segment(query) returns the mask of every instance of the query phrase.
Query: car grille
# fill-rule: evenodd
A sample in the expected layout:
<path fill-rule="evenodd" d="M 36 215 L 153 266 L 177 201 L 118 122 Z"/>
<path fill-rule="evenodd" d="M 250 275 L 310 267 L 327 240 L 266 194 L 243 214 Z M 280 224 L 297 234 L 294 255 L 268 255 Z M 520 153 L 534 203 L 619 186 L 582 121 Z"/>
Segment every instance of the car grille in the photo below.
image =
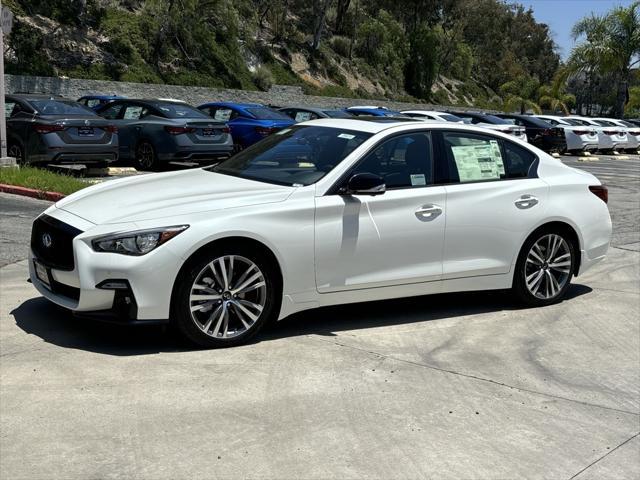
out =
<path fill-rule="evenodd" d="M 74 269 L 74 255 L 72 241 L 81 231 L 67 224 L 47 215 L 43 215 L 34 221 L 32 228 L 31 243 L 31 249 L 38 260 L 49 267 L 61 270 L 70 271 Z"/>

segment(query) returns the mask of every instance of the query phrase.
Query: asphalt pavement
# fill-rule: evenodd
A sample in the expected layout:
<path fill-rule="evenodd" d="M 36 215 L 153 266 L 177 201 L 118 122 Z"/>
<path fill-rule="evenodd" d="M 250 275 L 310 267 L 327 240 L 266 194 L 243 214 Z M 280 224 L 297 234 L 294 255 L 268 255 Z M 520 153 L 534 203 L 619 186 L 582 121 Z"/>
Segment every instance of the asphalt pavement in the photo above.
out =
<path fill-rule="evenodd" d="M 607 260 L 574 281 L 565 302 L 541 309 L 522 309 L 504 292 L 449 294 L 327 308 L 297 314 L 277 324 L 249 346 L 210 351 L 193 349 L 162 328 L 121 328 L 77 320 L 40 297 L 25 281 L 29 223 L 45 203 L 0 194 L 2 256 L 0 306 L 0 478 L 276 478 L 280 479 L 415 478 L 510 478 L 569 479 L 640 478 L 640 260 L 639 245 L 640 181 L 638 158 L 586 161 L 565 157 L 561 160 L 596 173 L 610 188 L 610 208 L 614 223 L 614 242 Z"/>

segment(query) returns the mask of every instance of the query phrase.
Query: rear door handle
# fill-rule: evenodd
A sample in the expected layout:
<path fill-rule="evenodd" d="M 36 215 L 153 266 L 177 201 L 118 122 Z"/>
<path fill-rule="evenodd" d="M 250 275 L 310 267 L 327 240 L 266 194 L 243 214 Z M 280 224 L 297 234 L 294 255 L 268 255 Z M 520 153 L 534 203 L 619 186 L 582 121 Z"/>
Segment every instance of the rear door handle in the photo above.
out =
<path fill-rule="evenodd" d="M 420 207 L 414 212 L 417 218 L 423 221 L 429 221 L 434 219 L 439 216 L 443 212 L 442 208 L 437 205 L 432 204 L 428 204 Z"/>
<path fill-rule="evenodd" d="M 528 209 L 538 204 L 539 202 L 538 198 L 532 195 L 527 194 L 522 196 L 514 202 L 517 208 L 522 209 Z"/>

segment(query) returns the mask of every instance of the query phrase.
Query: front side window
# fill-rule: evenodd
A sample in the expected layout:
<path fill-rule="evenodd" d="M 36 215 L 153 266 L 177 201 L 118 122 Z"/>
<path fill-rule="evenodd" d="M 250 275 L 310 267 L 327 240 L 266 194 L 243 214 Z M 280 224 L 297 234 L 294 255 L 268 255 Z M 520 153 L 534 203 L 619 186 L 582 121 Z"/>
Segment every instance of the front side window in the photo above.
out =
<path fill-rule="evenodd" d="M 399 135 L 385 141 L 368 154 L 355 168 L 351 174 L 364 173 L 372 173 L 383 178 L 388 189 L 423 187 L 433 184 L 433 171 L 431 137 L 429 132 L 415 132 L 409 134 Z"/>
<path fill-rule="evenodd" d="M 475 134 L 452 132 L 445 132 L 443 136 L 445 152 L 449 160 L 453 174 L 452 180 L 456 182 L 465 183 L 529 177 L 531 169 L 537 159 L 535 155 L 525 148 L 510 142 L 501 139 Z"/>
<path fill-rule="evenodd" d="M 13 101 L 6 100 L 5 103 L 5 110 L 4 115 L 5 113 L 5 118 L 8 118 L 14 114 L 14 110 L 16 106 L 16 105 L 20 105 L 17 102 Z"/>
<path fill-rule="evenodd" d="M 104 117 L 104 118 L 113 120 L 118 118 L 123 106 L 122 104 L 117 103 L 111 105 L 100 112 L 100 116 Z"/>
<path fill-rule="evenodd" d="M 209 118 L 206 114 L 199 110 L 189 105 L 183 104 L 165 103 L 167 104 L 156 104 L 155 106 L 165 117 L 170 118 Z"/>
<path fill-rule="evenodd" d="M 126 107 L 123 117 L 126 120 L 135 120 L 143 118 L 150 113 L 149 109 L 140 105 L 130 105 Z"/>
<path fill-rule="evenodd" d="M 222 107 L 213 107 L 210 111 L 210 116 L 214 118 L 215 120 L 223 122 L 227 122 L 231 120 L 238 115 L 233 115 L 234 113 L 233 109 Z"/>
<path fill-rule="evenodd" d="M 104 102 L 98 99 L 84 99 L 83 104 L 91 108 L 93 108 L 100 105 L 104 103 Z"/>
<path fill-rule="evenodd" d="M 215 172 L 270 183 L 294 186 L 309 185 L 318 181 L 336 166 L 356 148 L 372 135 L 370 133 L 336 128 L 309 126 L 297 126 L 282 130 L 264 139 L 216 166 L 206 169 Z"/>

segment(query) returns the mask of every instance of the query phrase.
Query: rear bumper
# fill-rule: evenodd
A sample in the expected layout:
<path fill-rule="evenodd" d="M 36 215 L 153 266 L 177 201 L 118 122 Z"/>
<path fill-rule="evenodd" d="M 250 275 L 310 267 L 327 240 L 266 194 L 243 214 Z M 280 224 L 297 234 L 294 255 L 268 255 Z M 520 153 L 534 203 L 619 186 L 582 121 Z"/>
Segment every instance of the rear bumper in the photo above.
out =
<path fill-rule="evenodd" d="M 166 152 L 159 152 L 158 157 L 160 161 L 200 161 L 204 162 L 209 161 L 219 161 L 230 157 L 233 152 L 233 146 L 232 144 L 216 146 L 204 146 L 198 145 L 186 147 L 177 147 L 174 151 Z"/>
<path fill-rule="evenodd" d="M 30 155 L 28 161 L 34 163 L 72 164 L 86 164 L 109 163 L 115 162 L 118 158 L 117 148 L 105 149 L 91 149 L 90 151 L 82 150 L 55 148 L 50 148 L 44 153 Z"/>

